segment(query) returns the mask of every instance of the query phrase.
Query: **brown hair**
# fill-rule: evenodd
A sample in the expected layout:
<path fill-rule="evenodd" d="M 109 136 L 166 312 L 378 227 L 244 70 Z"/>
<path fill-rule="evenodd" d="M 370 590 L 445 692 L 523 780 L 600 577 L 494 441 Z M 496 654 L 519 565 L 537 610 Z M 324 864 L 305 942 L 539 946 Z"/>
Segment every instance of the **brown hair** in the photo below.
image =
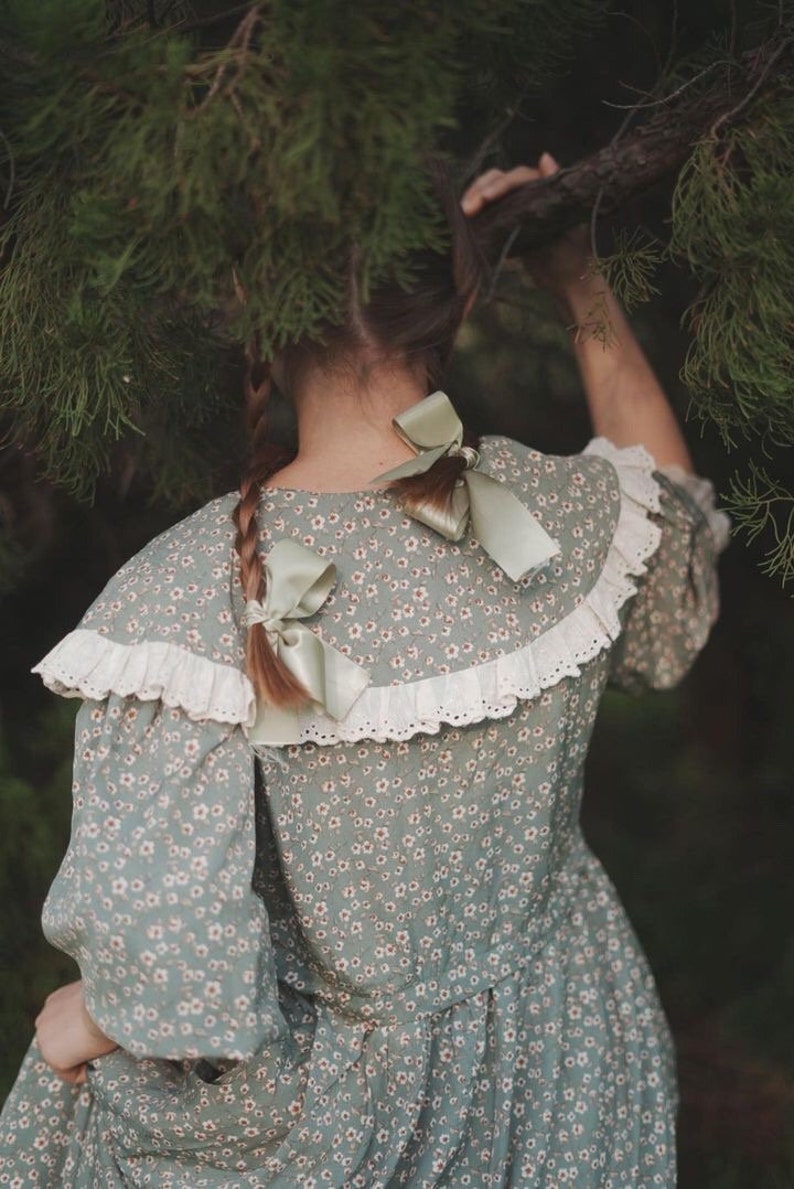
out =
<path fill-rule="evenodd" d="M 428 394 L 443 383 L 458 331 L 469 304 L 483 284 L 487 271 L 485 254 L 444 167 L 435 161 L 429 168 L 449 229 L 448 251 L 423 250 L 409 260 L 416 280 L 408 290 L 395 283 L 379 284 L 362 304 L 357 280 L 358 262 L 354 253 L 350 261 L 347 311 L 342 324 L 324 326 L 321 341 L 304 339 L 285 347 L 279 360 L 284 380 L 279 382 L 288 394 L 299 387 L 302 377 L 312 366 L 328 367 L 354 358 L 363 348 L 374 349 L 380 360 L 396 359 L 423 372 Z M 289 460 L 289 454 L 268 440 L 268 401 L 272 384 L 268 365 L 261 361 L 254 340 L 248 345 L 245 383 L 246 419 L 251 442 L 250 461 L 241 483 L 240 498 L 233 515 L 237 531 L 235 545 L 241 564 L 241 579 L 245 600 L 262 600 L 265 592 L 265 573 L 257 547 L 258 529 L 256 514 L 262 483 Z M 261 622 L 248 626 L 246 645 L 246 667 L 258 695 L 275 705 L 295 706 L 307 701 L 307 693 L 277 657 Z M 397 481 L 391 486 L 408 510 L 415 500 L 430 500 L 441 507 L 446 505 L 467 462 L 462 456 L 442 457 L 423 475 Z M 465 444 L 477 447 L 477 440 L 467 434 Z"/>

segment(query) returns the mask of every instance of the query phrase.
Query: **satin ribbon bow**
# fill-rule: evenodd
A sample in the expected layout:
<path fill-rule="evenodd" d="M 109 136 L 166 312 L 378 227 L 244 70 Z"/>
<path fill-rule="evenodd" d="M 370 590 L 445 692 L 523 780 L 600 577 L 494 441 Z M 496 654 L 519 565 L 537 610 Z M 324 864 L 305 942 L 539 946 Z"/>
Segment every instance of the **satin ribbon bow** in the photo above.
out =
<path fill-rule="evenodd" d="M 328 597 L 336 580 L 336 568 L 299 543 L 291 540 L 280 540 L 271 549 L 264 566 L 267 582 L 264 600 L 248 600 L 242 618 L 244 624 L 262 623 L 276 654 L 307 691 L 313 701 L 336 721 L 344 717 L 370 680 L 367 671 L 316 635 L 302 620 L 316 613 Z M 274 706 L 259 699 L 255 723 L 247 734 L 251 744 L 278 745 L 299 742 L 299 710 Z"/>
<path fill-rule="evenodd" d="M 444 455 L 464 457 L 466 465 L 448 508 L 440 510 L 428 503 L 412 502 L 405 507 L 410 515 L 448 539 L 457 541 L 463 536 L 470 520 L 473 534 L 483 548 L 512 580 L 516 581 L 542 565 L 559 552 L 559 547 L 537 520 L 507 487 L 491 476 L 477 469 L 480 459 L 476 450 L 462 445 L 464 427 L 446 393 L 437 391 L 394 419 L 393 425 L 400 437 L 418 453 L 416 457 L 377 477 L 373 482 L 391 481 L 425 473 Z"/>

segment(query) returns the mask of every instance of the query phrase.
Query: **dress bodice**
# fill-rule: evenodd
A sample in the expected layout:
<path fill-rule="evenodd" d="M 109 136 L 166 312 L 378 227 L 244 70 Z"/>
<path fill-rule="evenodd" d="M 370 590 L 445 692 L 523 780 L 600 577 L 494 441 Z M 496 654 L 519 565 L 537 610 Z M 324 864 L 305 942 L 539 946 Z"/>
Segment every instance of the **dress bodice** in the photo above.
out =
<path fill-rule="evenodd" d="M 336 564 L 338 584 L 308 627 L 369 671 L 370 683 L 339 722 L 315 706 L 301 716 L 299 743 L 253 750 L 248 735 L 257 713 L 254 692 L 244 668 L 243 608 L 234 543 L 234 493 L 213 501 L 156 539 L 120 570 L 73 631 L 36 667 L 53 690 L 85 699 L 76 719 L 73 836 L 43 913 L 48 937 L 80 963 L 87 1010 L 120 1049 L 97 1062 L 79 1099 L 54 1089 L 33 1049 L 5 1115 L 12 1167 L 76 1186 L 166 1183 L 191 1189 L 288 1189 L 293 1185 L 373 1186 L 558 1184 L 567 1170 L 583 1170 L 584 1184 L 672 1184 L 675 1092 L 671 1046 L 650 973 L 607 876 L 580 836 L 578 821 L 584 759 L 604 685 L 667 687 L 682 677 L 702 646 L 717 612 L 715 558 L 726 529 L 703 480 L 657 472 L 648 453 L 595 441 L 581 455 L 553 459 L 502 438 L 483 442 L 482 465 L 537 517 L 560 549 L 532 578 L 512 583 L 469 535 L 450 543 L 407 518 L 389 494 L 264 491 L 259 510 L 261 550 L 285 538 L 306 544 Z M 48 1143 L 19 1145 L 33 1121 Z"/>

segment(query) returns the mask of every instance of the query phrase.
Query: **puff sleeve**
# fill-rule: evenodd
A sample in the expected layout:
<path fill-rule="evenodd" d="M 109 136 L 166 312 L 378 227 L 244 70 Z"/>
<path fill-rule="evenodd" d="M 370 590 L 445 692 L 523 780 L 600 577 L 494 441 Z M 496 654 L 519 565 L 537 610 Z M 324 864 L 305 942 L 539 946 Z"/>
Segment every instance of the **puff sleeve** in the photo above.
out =
<path fill-rule="evenodd" d="M 76 723 L 72 833 L 68 850 L 45 904 L 43 926 L 49 941 L 75 958 L 81 970 L 88 1011 L 104 1032 L 135 1056 L 179 1059 L 205 1057 L 241 1059 L 280 1037 L 283 1030 L 266 908 L 251 886 L 255 861 L 254 758 L 244 732 L 256 701 L 242 666 L 242 647 L 233 600 L 232 527 L 228 497 L 205 506 L 146 547 L 114 577 L 80 622 L 33 670 L 58 694 L 84 698 Z"/>
<path fill-rule="evenodd" d="M 621 609 L 621 630 L 610 656 L 610 680 L 613 685 L 629 692 L 638 692 L 645 688 L 668 689 L 683 679 L 706 642 L 719 611 L 717 560 L 729 540 L 729 518 L 716 508 L 713 487 L 709 481 L 683 471 L 680 467 L 666 467 L 651 473 L 657 490 L 654 510 L 647 513 L 659 542 L 634 581 L 635 591 Z M 615 450 L 611 458 L 620 471 L 620 451 Z"/>
<path fill-rule="evenodd" d="M 106 699 L 84 701 L 77 718 L 73 792 L 74 808 L 70 845 L 44 907 L 43 926 L 50 943 L 71 955 L 80 966 L 88 1011 L 106 1034 L 136 1056 L 245 1058 L 280 1035 L 282 1027 L 266 910 L 251 888 L 255 852 L 252 755 L 240 727 L 214 722 L 193 723 L 181 709 L 111 693 Z"/>

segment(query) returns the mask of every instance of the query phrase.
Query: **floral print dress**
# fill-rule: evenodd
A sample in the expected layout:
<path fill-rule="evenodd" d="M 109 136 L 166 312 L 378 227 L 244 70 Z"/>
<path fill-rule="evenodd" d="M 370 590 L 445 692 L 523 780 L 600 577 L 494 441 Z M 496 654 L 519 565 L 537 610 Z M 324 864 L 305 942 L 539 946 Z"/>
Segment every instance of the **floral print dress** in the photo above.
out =
<path fill-rule="evenodd" d="M 121 569 L 73 632 L 36 667 L 51 689 L 84 699 L 76 724 L 73 837 L 43 912 L 46 936 L 80 963 L 89 1013 L 121 1047 L 91 1064 L 86 1086 L 75 1088 L 55 1077 L 32 1046 L 4 1110 L 0 1132 L 0 1186 L 362 1187 L 433 1186 L 673 1186 L 676 1082 L 670 1037 L 647 964 L 614 889 L 578 828 L 583 766 L 600 697 L 608 680 L 627 688 L 668 687 L 681 678 L 704 643 L 717 611 L 715 560 L 726 534 L 707 482 L 678 472 L 659 473 L 647 452 L 595 439 L 581 455 L 553 458 L 495 436 L 483 441 L 481 467 L 516 493 L 561 547 L 535 577 L 511 582 L 470 536 L 452 544 L 410 519 L 384 491 L 337 494 L 265 489 L 260 506 L 261 549 L 288 537 L 336 564 L 337 585 L 309 627 L 369 671 L 371 683 L 339 723 L 317 710 L 302 715 L 300 743 L 254 751 L 247 737 L 256 703 L 243 664 L 242 600 L 233 548 L 234 493 L 215 500 L 159 537 Z"/>

